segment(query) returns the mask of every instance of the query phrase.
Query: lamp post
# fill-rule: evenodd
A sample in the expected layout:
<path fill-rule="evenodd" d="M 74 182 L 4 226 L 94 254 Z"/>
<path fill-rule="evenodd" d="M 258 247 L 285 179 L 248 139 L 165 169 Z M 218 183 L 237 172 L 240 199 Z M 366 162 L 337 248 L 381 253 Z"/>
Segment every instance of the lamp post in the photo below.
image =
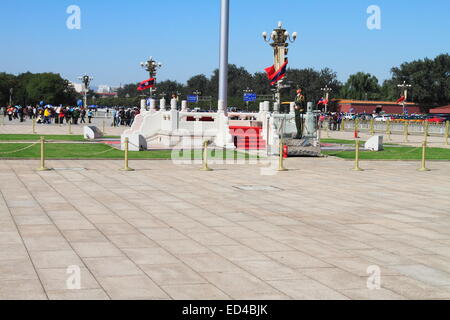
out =
<path fill-rule="evenodd" d="M 92 80 L 94 80 L 95 79 L 91 77 L 86 74 L 77 78 L 82 81 L 83 85 L 84 95 L 84 107 L 87 108 L 87 93 L 89 89 L 89 86 Z"/>
<path fill-rule="evenodd" d="M 9 90 L 10 94 L 9 105 L 12 106 L 12 102 L 13 88 L 9 88 L 11 89 Z"/>
<path fill-rule="evenodd" d="M 412 87 L 412 85 L 408 84 L 407 85 L 405 80 L 402 84 L 397 85 L 399 88 L 404 90 L 404 99 L 402 103 L 403 109 L 403 114 L 405 114 L 406 108 L 406 103 L 408 96 L 408 89 Z"/>
<path fill-rule="evenodd" d="M 145 69 L 149 74 L 150 78 L 155 78 L 157 74 L 157 70 L 163 66 L 162 63 L 158 62 L 153 59 L 153 57 L 150 57 L 148 61 L 140 63 L 141 67 Z M 154 90 L 152 89 L 154 88 L 150 88 L 150 98 L 152 98 Z"/>
<path fill-rule="evenodd" d="M 251 89 L 247 87 L 247 89 L 243 90 L 245 96 L 246 93 L 247 94 L 252 94 L 254 91 Z M 247 112 L 249 112 L 249 105 L 250 101 L 247 100 L 246 103 L 247 108 Z"/>
<path fill-rule="evenodd" d="M 324 88 L 321 88 L 321 92 L 322 90 L 325 94 L 326 103 L 325 106 L 325 113 L 327 113 L 328 109 L 328 107 L 329 95 L 332 90 L 332 88 L 329 88 L 327 84 Z"/>
<path fill-rule="evenodd" d="M 228 62 L 229 40 L 229 0 L 221 0 L 221 9 L 220 32 L 220 43 L 219 66 L 219 83 L 218 106 L 218 112 L 226 114 L 228 107 Z"/>
<path fill-rule="evenodd" d="M 294 43 L 297 38 L 297 32 L 292 32 L 292 38 L 287 30 L 282 27 L 282 22 L 278 22 L 278 28 L 273 30 L 270 36 L 270 40 L 268 40 L 268 36 L 267 32 L 263 32 L 262 34 L 264 41 L 272 47 L 274 51 L 274 66 L 276 71 L 280 70 L 286 60 L 288 52 L 288 48 L 289 44 L 287 41 Z M 276 83 L 276 100 L 279 105 L 281 105 L 281 98 L 280 91 L 283 87 L 282 84 L 283 80 L 281 80 Z"/>

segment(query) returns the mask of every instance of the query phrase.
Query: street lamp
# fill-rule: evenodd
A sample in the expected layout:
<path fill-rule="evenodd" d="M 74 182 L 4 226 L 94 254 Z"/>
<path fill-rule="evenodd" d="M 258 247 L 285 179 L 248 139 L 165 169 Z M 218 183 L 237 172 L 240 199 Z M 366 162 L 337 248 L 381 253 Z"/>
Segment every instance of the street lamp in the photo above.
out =
<path fill-rule="evenodd" d="M 404 100 L 402 102 L 403 110 L 403 114 L 405 114 L 406 108 L 406 103 L 408 96 L 408 89 L 412 87 L 412 85 L 408 84 L 407 85 L 405 80 L 403 83 L 403 84 L 396 85 L 400 88 L 404 90 Z"/>
<path fill-rule="evenodd" d="M 332 88 L 329 88 L 327 84 L 324 88 L 321 88 L 321 91 L 325 93 L 325 102 L 326 100 L 325 109 L 325 113 L 327 113 L 328 109 L 329 95 L 332 90 Z"/>
<path fill-rule="evenodd" d="M 270 36 L 269 40 L 267 32 L 263 32 L 262 34 L 264 41 L 272 47 L 274 51 L 274 66 L 277 71 L 282 67 L 286 60 L 289 45 L 288 41 L 292 43 L 296 42 L 297 36 L 297 32 L 293 32 L 292 35 L 282 26 L 282 22 L 278 22 L 278 28 L 273 30 Z M 282 88 L 281 84 L 283 80 L 279 80 L 276 85 L 276 100 L 280 106 L 281 102 L 281 98 L 280 91 Z"/>
<path fill-rule="evenodd" d="M 12 102 L 13 88 L 10 88 L 10 94 L 9 105 L 12 106 Z"/>
<path fill-rule="evenodd" d="M 82 76 L 78 77 L 78 79 L 82 81 L 83 85 L 84 93 L 84 107 L 87 108 L 87 93 L 89 89 L 89 86 L 92 80 L 94 80 L 95 79 L 89 76 L 86 73 Z"/>
<path fill-rule="evenodd" d="M 141 67 L 145 69 L 149 74 L 150 78 L 155 78 L 157 74 L 157 69 L 161 68 L 163 66 L 162 63 L 158 62 L 153 59 L 153 57 L 150 57 L 148 61 L 140 63 Z M 150 88 L 150 98 L 152 98 L 153 92 L 154 91 L 153 88 Z"/>

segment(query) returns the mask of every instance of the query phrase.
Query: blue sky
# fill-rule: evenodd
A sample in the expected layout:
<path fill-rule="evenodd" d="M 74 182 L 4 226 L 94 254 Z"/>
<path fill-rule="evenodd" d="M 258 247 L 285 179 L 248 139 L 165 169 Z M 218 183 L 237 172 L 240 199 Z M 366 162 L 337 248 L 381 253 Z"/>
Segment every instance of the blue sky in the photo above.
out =
<path fill-rule="evenodd" d="M 164 64 L 159 74 L 159 80 L 171 79 L 184 82 L 193 75 L 202 73 L 208 76 L 218 65 L 219 21 L 220 0 L 67 0 L 0 0 L 0 71 L 12 73 L 50 71 L 60 73 L 66 78 L 73 81 L 86 71 L 95 78 L 93 85 L 105 84 L 116 85 L 144 80 L 147 75 L 138 64 L 151 55 Z M 426 57 L 432 58 L 441 53 L 448 53 L 450 48 L 450 0 L 341 0 L 230 0 L 230 62 L 245 67 L 251 72 L 261 71 L 272 64 L 272 52 L 270 47 L 262 41 L 261 31 L 270 32 L 281 19 L 289 32 L 297 31 L 299 35 L 297 42 L 291 46 L 289 55 L 290 67 L 301 68 L 310 67 L 318 69 L 328 66 L 336 71 L 340 80 L 345 81 L 350 74 L 360 71 L 372 73 L 382 80 L 390 77 L 390 68 L 403 62 Z M 81 9 L 81 30 L 69 30 L 66 26 L 67 15 L 66 10 L 69 5 L 78 5 Z M 366 26 L 368 15 L 366 11 L 369 5 L 378 5 L 381 9 L 381 30 L 369 30 Z"/>

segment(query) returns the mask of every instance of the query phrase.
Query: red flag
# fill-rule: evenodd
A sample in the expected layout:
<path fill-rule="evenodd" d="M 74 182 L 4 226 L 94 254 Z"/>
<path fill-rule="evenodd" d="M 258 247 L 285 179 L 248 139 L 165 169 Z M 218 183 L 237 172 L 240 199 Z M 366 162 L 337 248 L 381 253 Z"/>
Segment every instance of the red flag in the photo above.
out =
<path fill-rule="evenodd" d="M 147 80 L 146 80 L 139 83 L 137 90 L 140 91 L 141 91 L 154 87 L 156 78 L 152 78 Z"/>
<path fill-rule="evenodd" d="M 281 67 L 273 76 L 270 80 L 271 80 L 271 85 L 274 85 L 279 81 L 285 77 L 288 61 L 287 59 L 284 64 Z"/>
<path fill-rule="evenodd" d="M 397 103 L 401 103 L 401 102 L 405 101 L 405 97 L 403 96 L 401 96 L 401 98 L 397 100 Z"/>
<path fill-rule="evenodd" d="M 275 72 L 275 67 L 273 66 L 266 68 L 265 71 L 267 74 L 269 80 L 272 80 L 273 77 L 276 71 Z"/>

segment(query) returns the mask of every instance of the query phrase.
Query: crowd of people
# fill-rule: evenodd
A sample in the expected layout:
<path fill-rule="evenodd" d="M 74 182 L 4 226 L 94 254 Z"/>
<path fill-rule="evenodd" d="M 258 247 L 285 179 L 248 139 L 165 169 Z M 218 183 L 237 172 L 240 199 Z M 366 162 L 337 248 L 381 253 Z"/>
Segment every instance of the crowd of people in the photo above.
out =
<path fill-rule="evenodd" d="M 343 113 L 334 112 L 332 113 L 321 113 L 318 119 L 318 125 L 320 129 L 322 129 L 325 122 L 328 124 L 328 129 L 333 131 L 337 131 L 341 130 L 342 119 L 343 120 L 345 116 L 345 114 Z"/>
<path fill-rule="evenodd" d="M 45 124 L 59 124 L 70 123 L 75 125 L 82 124 L 91 124 L 95 115 L 96 109 L 79 107 L 59 106 L 57 107 L 48 105 L 46 106 L 26 106 L 28 107 L 16 106 L 0 107 L 0 114 L 1 114 L 10 121 L 18 120 L 18 121 L 22 122 L 35 119 L 36 123 Z M 105 113 L 106 117 L 112 116 L 111 126 L 131 126 L 135 117 L 141 111 L 137 108 L 132 108 L 116 107 L 114 108 L 108 108 Z"/>

